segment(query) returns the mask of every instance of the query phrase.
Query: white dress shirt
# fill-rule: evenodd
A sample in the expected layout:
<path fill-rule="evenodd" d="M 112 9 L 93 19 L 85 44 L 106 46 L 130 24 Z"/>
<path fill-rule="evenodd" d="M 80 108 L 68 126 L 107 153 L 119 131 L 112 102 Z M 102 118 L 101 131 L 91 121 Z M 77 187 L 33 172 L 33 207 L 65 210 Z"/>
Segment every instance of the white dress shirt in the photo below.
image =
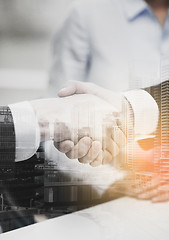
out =
<path fill-rule="evenodd" d="M 66 80 L 90 81 L 113 91 L 124 91 L 132 89 L 147 87 L 161 82 L 161 74 L 160 69 L 164 61 L 169 63 L 169 29 L 169 13 L 168 13 L 163 27 L 159 22 L 150 6 L 143 0 L 81 0 L 73 3 L 69 16 L 62 26 L 61 30 L 57 32 L 54 42 L 54 51 L 53 64 L 51 72 L 50 87 L 52 94 L 56 95 L 58 89 L 64 86 Z"/>

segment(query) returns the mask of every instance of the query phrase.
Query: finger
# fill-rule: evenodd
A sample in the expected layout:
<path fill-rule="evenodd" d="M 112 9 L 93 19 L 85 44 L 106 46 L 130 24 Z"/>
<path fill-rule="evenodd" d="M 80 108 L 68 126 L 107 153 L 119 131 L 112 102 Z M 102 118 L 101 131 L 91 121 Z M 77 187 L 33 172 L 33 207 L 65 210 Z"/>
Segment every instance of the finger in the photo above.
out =
<path fill-rule="evenodd" d="M 76 94 L 86 94 L 86 93 L 95 95 L 102 98 L 104 96 L 103 91 L 104 93 L 104 89 L 96 85 L 97 84 L 89 83 L 82 82 L 80 81 L 71 80 L 67 82 L 66 86 L 59 91 L 58 94 L 59 97 L 64 97 Z"/>
<path fill-rule="evenodd" d="M 161 192 L 156 196 L 152 198 L 152 202 L 157 203 L 155 202 L 160 202 L 169 201 L 169 192 L 167 191 L 163 191 L 165 192 Z"/>
<path fill-rule="evenodd" d="M 102 128 L 102 135 L 104 136 L 111 137 L 112 135 L 112 131 L 114 127 L 117 127 L 117 125 L 116 121 L 112 115 L 105 115 L 107 116 L 103 119 Z"/>
<path fill-rule="evenodd" d="M 83 127 L 85 128 L 78 129 L 78 140 L 79 140 L 84 137 L 88 137 L 91 136 L 90 132 L 91 132 L 89 127 Z"/>
<path fill-rule="evenodd" d="M 87 154 L 90 148 L 92 140 L 90 139 L 92 138 L 87 137 L 83 137 L 85 138 L 80 139 L 78 143 L 74 146 L 72 150 L 66 153 L 66 156 L 71 159 L 81 158 Z"/>
<path fill-rule="evenodd" d="M 109 151 L 105 150 L 104 151 L 102 163 L 103 165 L 108 163 L 112 161 L 113 160 L 112 155 Z"/>
<path fill-rule="evenodd" d="M 78 159 L 80 163 L 88 163 L 92 162 L 95 158 L 97 158 L 98 155 L 102 148 L 101 143 L 98 141 L 93 141 L 91 146 L 87 154 L 81 158 Z"/>
<path fill-rule="evenodd" d="M 112 130 L 112 134 L 111 136 L 115 143 L 120 147 L 124 147 L 126 144 L 126 137 L 122 130 L 117 126 L 115 126 L 115 128 L 114 126 Z"/>
<path fill-rule="evenodd" d="M 103 153 L 104 154 L 105 153 L 101 150 L 98 155 L 90 164 L 92 167 L 96 167 L 102 165 L 102 161 L 104 157 Z"/>
<path fill-rule="evenodd" d="M 117 144 L 110 138 L 106 138 L 105 140 L 104 138 L 103 145 L 103 149 L 110 153 L 111 155 L 111 159 L 112 159 L 118 155 L 119 153 L 119 148 Z M 104 159 L 105 164 L 106 163 L 106 159 Z M 109 156 L 108 159 L 110 158 Z"/>
<path fill-rule="evenodd" d="M 145 200 L 152 199 L 156 197 L 157 195 L 158 197 L 158 191 L 159 193 L 158 188 L 154 189 L 148 191 L 144 193 L 142 193 L 138 195 L 138 199 Z"/>
<path fill-rule="evenodd" d="M 73 86 L 68 86 L 63 88 L 58 92 L 58 96 L 60 97 L 64 97 L 76 94 L 76 87 L 72 85 Z"/>
<path fill-rule="evenodd" d="M 66 86 L 59 91 L 58 94 L 59 97 L 64 97 L 76 94 L 88 93 L 85 90 L 85 84 L 81 82 L 77 81 L 70 80 L 72 81 L 68 81 Z"/>
<path fill-rule="evenodd" d="M 74 146 L 74 145 L 73 141 L 69 140 L 65 140 L 65 141 L 59 143 L 55 142 L 54 141 L 54 145 L 60 152 L 65 153 L 66 153 L 72 150 Z"/>

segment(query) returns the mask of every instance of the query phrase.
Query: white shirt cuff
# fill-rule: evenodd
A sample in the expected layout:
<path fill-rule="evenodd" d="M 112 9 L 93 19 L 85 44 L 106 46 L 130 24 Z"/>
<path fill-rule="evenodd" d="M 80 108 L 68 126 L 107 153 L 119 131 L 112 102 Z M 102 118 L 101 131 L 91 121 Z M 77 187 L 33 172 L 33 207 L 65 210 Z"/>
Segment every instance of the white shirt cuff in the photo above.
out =
<path fill-rule="evenodd" d="M 149 93 L 143 90 L 133 90 L 123 93 L 123 94 L 131 105 L 133 110 L 134 116 L 135 137 L 145 138 L 145 136 L 154 133 L 157 127 L 159 118 L 159 111 L 157 103 Z"/>
<path fill-rule="evenodd" d="M 15 131 L 16 145 L 16 149 L 15 162 L 25 160 L 33 156 L 37 150 L 39 146 L 40 142 L 40 132 L 38 122 L 36 116 L 32 107 L 29 103 L 30 102 L 22 102 L 20 103 L 13 104 L 8 106 L 11 110 L 13 118 Z"/>

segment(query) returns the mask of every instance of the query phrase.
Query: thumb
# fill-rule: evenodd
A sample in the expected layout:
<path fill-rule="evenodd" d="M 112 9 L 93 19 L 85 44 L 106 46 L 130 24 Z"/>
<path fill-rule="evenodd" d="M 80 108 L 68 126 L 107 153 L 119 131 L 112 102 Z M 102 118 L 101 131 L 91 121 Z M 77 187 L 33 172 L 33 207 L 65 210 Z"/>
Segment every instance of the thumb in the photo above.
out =
<path fill-rule="evenodd" d="M 64 97 L 76 94 L 79 94 L 88 93 L 88 92 L 85 86 L 85 83 L 77 81 L 71 80 L 72 81 L 68 81 L 65 87 L 61 89 L 58 93 L 59 98 L 60 97 Z"/>
<path fill-rule="evenodd" d="M 110 90 L 104 88 L 93 83 L 89 82 L 84 82 L 71 80 L 67 82 L 66 86 L 59 91 L 58 94 L 59 97 L 63 97 L 70 96 L 76 94 L 89 94 L 94 95 L 108 102 L 118 109 L 121 110 L 121 93 L 119 92 L 113 92 Z"/>
<path fill-rule="evenodd" d="M 94 95 L 108 102 L 112 103 L 119 102 L 120 104 L 119 96 L 121 100 L 121 94 L 120 96 L 119 94 L 106 89 L 95 84 L 90 82 L 84 82 L 72 80 L 67 82 L 66 86 L 59 91 L 58 94 L 59 97 L 63 97 L 70 96 L 76 94 L 89 94 Z"/>

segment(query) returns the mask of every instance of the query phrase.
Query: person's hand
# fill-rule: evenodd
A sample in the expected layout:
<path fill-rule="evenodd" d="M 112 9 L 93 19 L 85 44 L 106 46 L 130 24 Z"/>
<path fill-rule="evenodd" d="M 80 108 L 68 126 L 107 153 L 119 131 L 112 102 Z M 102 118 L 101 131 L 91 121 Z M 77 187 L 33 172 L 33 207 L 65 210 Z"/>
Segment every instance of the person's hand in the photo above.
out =
<path fill-rule="evenodd" d="M 155 203 L 156 202 L 160 202 L 169 201 L 169 179 L 166 178 L 165 180 L 162 175 L 167 174 L 163 172 L 161 175 L 161 177 L 159 174 L 154 174 L 152 177 L 151 181 L 146 185 L 140 189 L 139 193 L 137 194 L 137 198 L 141 200 L 150 200 Z"/>
<path fill-rule="evenodd" d="M 68 153 L 75 147 L 77 153 L 77 157 L 81 157 L 85 156 L 88 152 L 91 146 L 92 141 L 87 130 L 89 129 L 78 129 L 78 126 L 75 126 L 75 122 L 73 120 L 73 109 L 77 102 L 77 98 L 68 97 L 63 99 L 55 98 L 44 99 L 34 100 L 30 102 L 35 112 L 39 124 L 40 134 L 40 141 L 42 142 L 50 140 L 54 142 L 55 147 L 60 151 L 64 153 Z"/>
<path fill-rule="evenodd" d="M 116 136 L 121 137 L 121 130 L 117 127 L 116 122 L 112 114 L 115 109 L 110 105 L 104 101 L 94 96 L 88 95 L 78 95 L 60 99 L 45 99 L 32 101 L 32 105 L 36 113 L 39 123 L 41 135 L 41 141 L 48 140 L 52 138 L 55 142 L 55 146 L 62 152 L 66 153 L 67 156 L 72 159 L 74 158 L 78 158 L 80 162 L 89 163 L 94 166 L 111 161 L 119 153 L 118 140 L 115 142 L 112 138 L 109 129 L 114 127 L 115 131 L 117 132 Z M 110 115 L 111 112 L 111 119 L 104 119 L 104 117 Z M 50 125 L 52 124 L 54 132 L 52 135 Z"/>
<path fill-rule="evenodd" d="M 117 181 L 105 192 L 105 195 L 109 196 L 109 198 L 113 197 L 114 195 L 123 196 L 128 196 L 136 198 L 140 200 L 149 200 L 155 203 L 169 201 L 169 179 L 164 180 L 164 178 L 163 174 L 159 175 L 159 173 L 153 172 L 136 172 L 138 173 L 132 172 L 128 172 L 126 176 L 124 178 Z"/>
<path fill-rule="evenodd" d="M 68 81 L 65 87 L 59 91 L 58 96 L 64 98 L 62 97 L 70 96 L 76 94 L 91 94 L 96 96 L 102 99 L 112 105 L 112 108 L 116 107 L 116 112 L 118 112 L 118 116 L 121 109 L 122 103 L 121 98 L 121 94 L 119 93 L 110 91 L 92 83 L 87 83 L 76 81 Z M 120 131 L 115 132 L 113 129 L 109 129 L 109 135 L 112 134 L 111 137 L 117 143 L 120 148 L 124 147 L 126 144 L 126 140 L 125 136 L 123 132 L 125 131 L 124 121 L 122 120 L 122 116 L 121 114 L 120 118 L 116 118 L 116 122 L 118 126 L 118 130 L 120 126 Z M 111 157 L 106 155 L 105 159 L 109 159 Z M 109 162 L 109 160 L 105 161 L 104 159 L 104 162 Z M 123 158 L 125 158 L 123 153 L 122 159 Z"/>
<path fill-rule="evenodd" d="M 60 97 L 64 97 L 69 96 L 76 94 L 91 94 L 96 96 L 110 103 L 111 104 L 119 111 L 121 110 L 121 93 L 119 92 L 114 92 L 112 91 L 99 86 L 93 83 L 76 81 L 72 80 L 70 81 L 68 81 L 64 88 L 63 88 L 58 92 L 58 96 Z"/>
<path fill-rule="evenodd" d="M 122 146 L 121 156 L 119 159 L 120 165 L 124 166 L 124 162 L 126 162 L 125 168 L 127 167 L 128 161 L 123 159 L 127 159 L 127 154 L 133 154 L 133 158 L 138 160 L 132 165 L 134 171 L 140 170 L 144 170 L 151 169 L 153 160 L 153 155 L 152 151 L 154 146 L 153 143 L 153 139 L 151 136 L 150 138 L 143 136 L 143 139 L 135 139 L 134 130 L 134 117 L 132 108 L 126 98 L 122 97 L 120 93 L 116 93 L 112 91 L 103 88 L 95 84 L 76 81 L 68 81 L 65 87 L 58 92 L 58 96 L 64 98 L 62 97 L 69 96 L 75 94 L 86 94 L 84 93 L 92 94 L 101 98 L 108 102 L 117 108 L 119 113 L 121 112 L 120 122 L 120 126 L 126 137 L 126 144 L 120 144 L 121 148 Z M 145 149 L 145 145 L 146 147 L 148 149 Z M 118 123 L 119 125 L 119 120 Z"/>
<path fill-rule="evenodd" d="M 119 153 L 119 146 L 124 139 L 124 135 L 121 130 L 117 125 L 115 116 L 117 112 L 115 108 L 111 105 L 99 98 L 95 96 L 89 95 L 77 95 L 71 96 L 79 99 L 83 99 L 83 102 L 79 102 L 74 106 L 73 113 L 76 113 L 73 118 L 73 121 L 78 128 L 82 131 L 86 131 L 84 135 L 90 136 L 91 142 L 87 146 L 90 148 L 85 152 L 82 147 L 84 143 L 85 138 L 81 137 L 78 133 L 78 141 L 76 145 L 68 152 L 66 152 L 67 157 L 71 159 L 78 158 L 79 162 L 84 163 L 88 163 L 92 166 L 96 166 L 107 163 L 113 160 Z M 65 152 L 65 145 L 64 141 L 61 144 L 54 145 L 62 152 Z"/>
<path fill-rule="evenodd" d="M 58 96 L 62 98 L 76 94 L 91 94 L 96 96 L 102 99 L 112 105 L 113 109 L 115 107 L 117 112 L 120 113 L 122 109 L 122 102 L 121 93 L 111 91 L 92 83 L 88 83 L 76 81 L 68 81 L 65 87 L 58 92 Z M 126 139 L 124 134 L 125 132 L 125 128 L 124 115 L 120 115 L 120 117 L 116 118 L 116 122 L 117 124 L 120 128 L 120 134 L 115 134 L 115 131 L 112 131 L 112 129 L 109 129 L 109 134 L 112 133 L 112 137 L 117 144 L 121 148 L 125 146 L 126 144 Z M 120 165 L 123 165 L 122 160 L 127 157 L 125 157 L 124 154 L 125 150 L 123 148 L 123 153 L 120 160 L 120 157 L 117 162 L 117 166 L 119 166 L 119 159 L 120 161 Z"/>

